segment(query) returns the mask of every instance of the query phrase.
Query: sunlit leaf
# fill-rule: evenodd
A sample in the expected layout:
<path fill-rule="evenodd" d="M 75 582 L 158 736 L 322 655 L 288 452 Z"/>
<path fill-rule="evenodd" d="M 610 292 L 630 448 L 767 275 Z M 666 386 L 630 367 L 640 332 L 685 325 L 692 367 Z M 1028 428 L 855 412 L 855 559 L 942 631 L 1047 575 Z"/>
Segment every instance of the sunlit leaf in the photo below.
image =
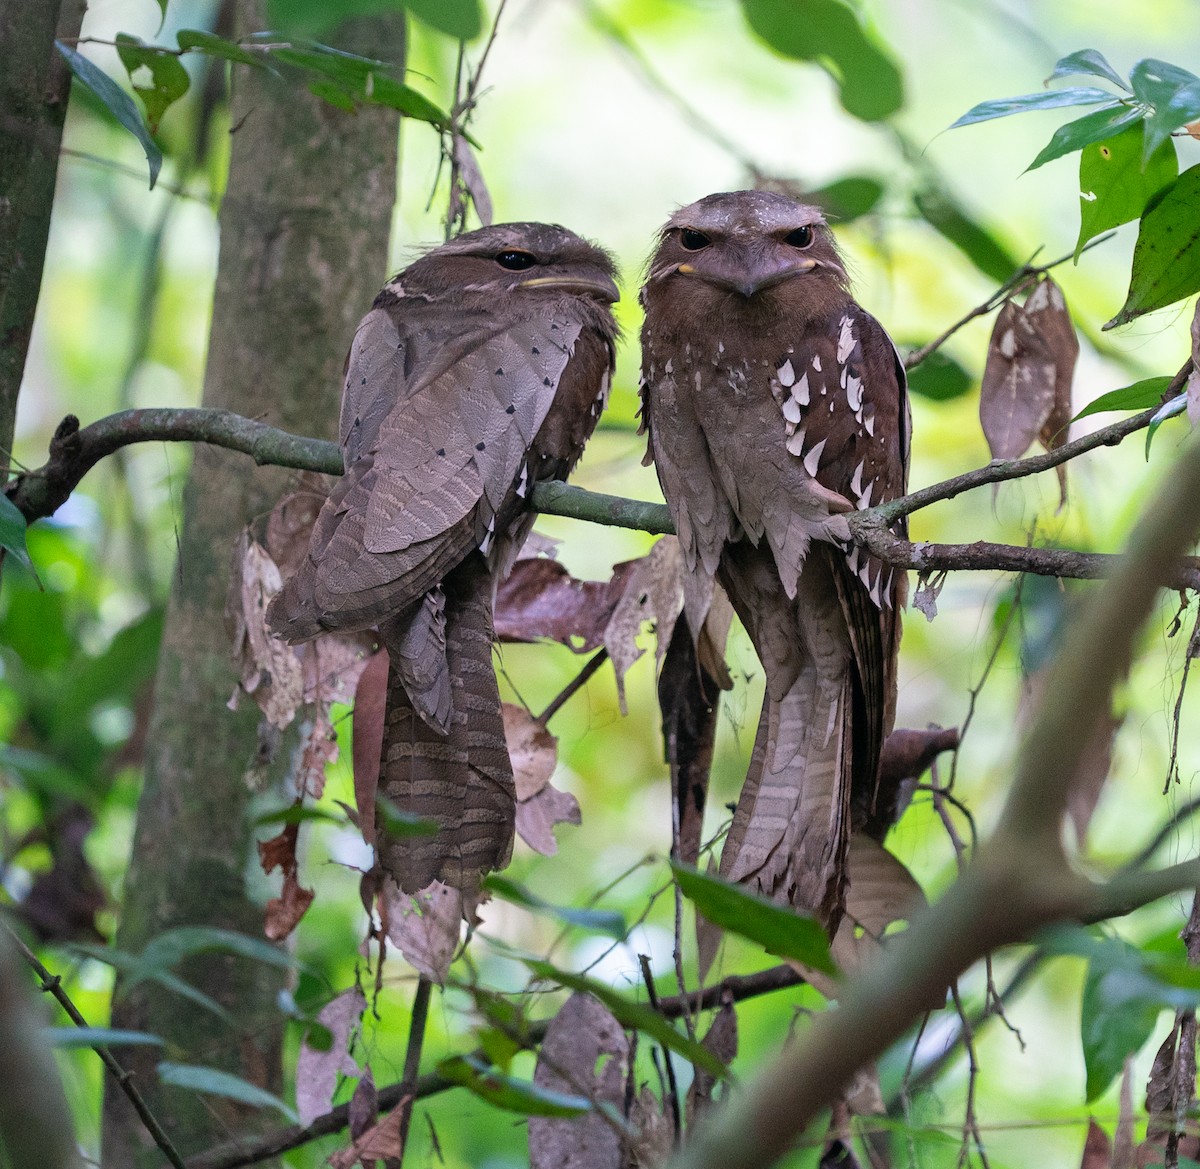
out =
<path fill-rule="evenodd" d="M 1097 76 L 1108 80 L 1129 93 L 1129 85 L 1115 70 L 1099 50 L 1087 49 L 1078 51 L 1060 59 L 1055 66 L 1047 81 L 1054 80 L 1065 76 L 1088 75 Z"/>
<path fill-rule="evenodd" d="M 118 54 L 128 74 L 135 93 L 139 96 L 145 109 L 148 127 L 152 133 L 156 133 L 162 118 L 168 108 L 187 93 L 190 83 L 189 76 L 176 55 L 170 51 L 148 47 L 138 38 L 119 32 L 116 37 Z M 142 70 L 148 71 L 149 83 L 144 83 Z"/>
<path fill-rule="evenodd" d="M 815 920 L 748 892 L 717 877 L 674 863 L 671 868 L 682 892 L 710 922 L 728 931 L 761 944 L 769 953 L 796 960 L 827 973 L 834 973 L 836 969 L 830 954 L 828 938 L 822 926 Z"/>
<path fill-rule="evenodd" d="M 643 1032 L 666 1048 L 722 1077 L 726 1074 L 726 1070 L 710 1052 L 678 1031 L 670 1022 L 651 1008 L 629 1000 L 599 981 L 559 969 L 547 962 L 525 959 L 525 963 L 538 978 L 554 982 L 569 989 L 591 994 L 606 1006 L 624 1027 Z"/>
<path fill-rule="evenodd" d="M 1048 162 L 1097 142 L 1105 141 L 1138 122 L 1143 117 L 1141 109 L 1120 104 L 1113 103 L 1058 128 L 1027 169 L 1034 170 Z"/>
<path fill-rule="evenodd" d="M 985 275 L 999 283 L 1007 282 L 1021 265 L 992 234 L 964 211 L 946 190 L 934 186 L 924 186 L 913 193 L 914 206 L 923 219 L 959 250 Z"/>
<path fill-rule="evenodd" d="M 1102 327 L 1106 330 L 1124 324 L 1144 314 L 1174 303 L 1200 291 L 1200 224 L 1195 208 L 1200 202 L 1200 164 L 1183 171 L 1161 194 L 1142 218 L 1133 256 L 1130 284 L 1125 304 L 1117 315 Z"/>
<path fill-rule="evenodd" d="M 1054 90 L 1046 90 L 1004 99 L 996 99 L 982 102 L 973 107 L 950 125 L 950 129 L 1029 111 L 1115 102 L 1114 95 L 1109 91 L 1093 87 L 1073 87 Z"/>
<path fill-rule="evenodd" d="M 295 824 L 311 821 L 324 821 L 339 824 L 345 824 L 345 818 L 335 815 L 320 807 L 302 804 L 292 804 L 287 807 L 263 814 L 255 818 L 252 822 L 253 827 L 273 826 L 279 824 Z"/>
<path fill-rule="evenodd" d="M 55 45 L 76 78 L 94 94 L 119 123 L 137 138 L 144 151 L 148 164 L 151 189 L 155 185 L 163 160 L 162 152 L 154 140 L 137 106 L 129 95 L 102 70 L 72 48 L 56 40 Z"/>
<path fill-rule="evenodd" d="M 974 378 L 961 364 L 939 348 L 932 352 L 908 371 L 908 387 L 911 392 L 934 401 L 945 401 L 960 397 L 969 392 L 974 384 Z"/>
<path fill-rule="evenodd" d="M 295 1124 L 298 1119 L 296 1113 L 277 1096 L 238 1076 L 210 1067 L 187 1065 L 164 1061 L 158 1064 L 156 1069 L 161 1081 L 172 1086 L 230 1099 L 255 1107 L 269 1107 L 277 1110 Z"/>
<path fill-rule="evenodd" d="M 851 114 L 866 121 L 877 121 L 890 115 L 902 106 L 904 98 L 902 77 L 895 63 L 868 37 L 851 8 L 837 0 L 763 0 L 742 0 L 743 13 L 752 30 L 775 51 L 786 57 L 820 64 L 828 70 L 838 84 L 841 104 Z"/>
<path fill-rule="evenodd" d="M 208 56 L 262 68 L 266 66 L 264 54 L 251 52 L 236 43 L 202 30 L 182 29 L 175 36 L 180 49 L 199 51 Z"/>
<path fill-rule="evenodd" d="M 6 494 L 0 492 L 0 547 L 9 553 L 32 572 L 34 571 L 27 547 L 27 522 L 24 515 Z"/>
<path fill-rule="evenodd" d="M 1171 63 L 1152 58 L 1137 61 L 1130 73 L 1130 81 L 1136 96 L 1153 108 L 1146 116 L 1146 136 L 1143 157 L 1148 159 L 1168 137 L 1171 132 L 1200 117 L 1200 77 Z"/>
<path fill-rule="evenodd" d="M 545 901 L 515 882 L 493 873 L 484 881 L 484 889 L 501 899 L 534 911 L 546 913 L 567 923 L 606 934 L 618 940 L 624 939 L 628 931 L 623 914 L 615 911 L 591 910 L 560 906 Z"/>
<path fill-rule="evenodd" d="M 1187 395 L 1185 391 L 1162 405 L 1152 417 L 1148 426 L 1145 449 L 1145 454 L 1148 461 L 1153 439 L 1162 423 L 1168 419 L 1185 413 L 1187 408 Z"/>
<path fill-rule="evenodd" d="M 1110 391 L 1095 399 L 1075 415 L 1072 421 L 1076 421 L 1090 415 L 1108 411 L 1148 409 L 1159 404 L 1172 378 L 1165 375 L 1141 380 L 1128 386 Z"/>
<path fill-rule="evenodd" d="M 1109 229 L 1140 218 L 1150 199 L 1174 179 L 1178 170 L 1175 146 L 1170 140 L 1164 141 L 1143 167 L 1144 124 L 1131 126 L 1119 135 L 1102 142 L 1089 144 L 1082 149 L 1080 163 L 1081 224 L 1075 251 L 1076 261 L 1089 240 Z"/>
<path fill-rule="evenodd" d="M 141 1031 L 91 1027 L 47 1027 L 42 1030 L 42 1036 L 47 1043 L 59 1049 L 91 1048 L 101 1046 L 166 1046 L 166 1041 L 159 1036 Z"/>
<path fill-rule="evenodd" d="M 541 1088 L 531 1082 L 508 1076 L 476 1056 L 453 1056 L 437 1065 L 437 1074 L 447 1081 L 460 1085 L 497 1107 L 528 1116 L 568 1117 L 581 1115 L 592 1111 L 592 1103 L 584 1097 L 565 1094 Z"/>
<path fill-rule="evenodd" d="M 471 40 L 479 36 L 483 29 L 483 15 L 480 0 L 403 0 L 404 7 L 414 16 L 432 28 L 456 39 Z"/>

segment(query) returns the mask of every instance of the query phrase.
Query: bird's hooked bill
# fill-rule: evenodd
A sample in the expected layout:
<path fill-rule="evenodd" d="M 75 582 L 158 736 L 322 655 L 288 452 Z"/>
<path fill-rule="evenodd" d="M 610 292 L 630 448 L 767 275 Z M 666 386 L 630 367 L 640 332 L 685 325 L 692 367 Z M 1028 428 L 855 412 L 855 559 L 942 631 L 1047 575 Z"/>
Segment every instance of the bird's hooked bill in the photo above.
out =
<path fill-rule="evenodd" d="M 606 303 L 616 303 L 621 296 L 615 282 L 608 278 L 565 275 L 550 275 L 530 278 L 519 282 L 519 288 L 545 288 L 560 289 L 564 291 L 589 294 Z"/>
<path fill-rule="evenodd" d="M 782 265 L 764 264 L 748 271 L 734 272 L 701 271 L 693 264 L 681 263 L 676 271 L 686 276 L 692 276 L 735 292 L 748 299 L 760 292 L 792 277 L 810 272 L 820 266 L 820 261 L 812 257 Z"/>

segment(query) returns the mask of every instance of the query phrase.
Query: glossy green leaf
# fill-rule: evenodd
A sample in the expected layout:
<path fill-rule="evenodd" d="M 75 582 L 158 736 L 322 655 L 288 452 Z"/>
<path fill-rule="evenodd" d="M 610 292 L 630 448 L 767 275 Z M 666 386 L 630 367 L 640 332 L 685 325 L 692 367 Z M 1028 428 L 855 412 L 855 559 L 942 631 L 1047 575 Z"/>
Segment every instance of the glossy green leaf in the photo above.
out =
<path fill-rule="evenodd" d="M 1017 113 L 1065 107 L 1091 105 L 1114 102 L 1114 95 L 1109 91 L 1093 87 L 1073 87 L 1061 89 L 1046 90 L 1004 99 L 996 99 L 978 103 L 948 127 L 951 129 L 1011 115 Z"/>
<path fill-rule="evenodd" d="M 1027 169 L 1031 171 L 1047 163 L 1090 144 L 1107 140 L 1140 121 L 1143 115 L 1141 109 L 1117 103 L 1112 103 L 1080 118 L 1067 123 L 1058 128 Z"/>
<path fill-rule="evenodd" d="M 714 925 L 760 944 L 771 954 L 796 960 L 821 971 L 835 974 L 836 968 L 830 953 L 828 938 L 822 926 L 812 917 L 804 916 L 714 876 L 702 873 L 693 868 L 673 863 L 672 870 L 683 894 L 694 903 L 698 911 Z"/>
<path fill-rule="evenodd" d="M 877 180 L 868 176 L 852 175 L 804 194 L 804 201 L 820 207 L 828 219 L 840 225 L 849 223 L 871 212 L 877 205 L 884 192 L 884 186 Z"/>
<path fill-rule="evenodd" d="M 743 13 L 751 29 L 772 49 L 785 57 L 817 63 L 826 69 L 838 84 L 841 104 L 851 114 L 866 121 L 878 121 L 894 113 L 902 106 L 904 98 L 902 77 L 895 63 L 868 37 L 851 8 L 839 0 L 742 0 Z"/>
<path fill-rule="evenodd" d="M 1164 403 L 1151 419 L 1147 429 L 1145 456 L 1148 461 L 1153 439 L 1162 423 L 1168 419 L 1184 413 L 1187 407 L 1187 396 L 1185 392 Z"/>
<path fill-rule="evenodd" d="M 940 349 L 931 353 L 907 373 L 909 390 L 916 395 L 935 401 L 946 401 L 968 394 L 977 381 L 959 362 Z"/>
<path fill-rule="evenodd" d="M 483 29 L 483 15 L 480 0 L 404 0 L 404 6 L 415 17 L 430 27 L 456 39 L 471 40 L 479 36 Z"/>
<path fill-rule="evenodd" d="M 468 1055 L 451 1057 L 439 1063 L 436 1068 L 437 1074 L 447 1081 L 465 1087 L 473 1093 L 497 1107 L 528 1116 L 569 1117 L 577 1116 L 593 1111 L 593 1106 L 587 1098 L 544 1089 L 529 1081 L 521 1080 L 507 1075 L 478 1057 Z"/>
<path fill-rule="evenodd" d="M 920 216 L 967 257 L 985 275 L 1002 285 L 1022 266 L 993 235 L 967 214 L 945 190 L 932 186 L 926 186 L 913 193 L 914 204 Z"/>
<path fill-rule="evenodd" d="M 264 54 L 251 52 L 238 44 L 202 30 L 182 29 L 175 36 L 180 48 L 186 51 L 197 51 L 209 56 L 257 67 L 265 67 Z"/>
<path fill-rule="evenodd" d="M 1158 376 L 1138 381 L 1128 386 L 1110 391 L 1102 395 L 1083 408 L 1071 421 L 1075 421 L 1095 414 L 1110 411 L 1144 410 L 1158 405 L 1164 393 L 1172 380 L 1170 376 Z"/>
<path fill-rule="evenodd" d="M 24 515 L 6 494 L 0 491 L 0 547 L 10 554 L 33 573 L 33 566 L 27 547 L 27 522 Z"/>
<path fill-rule="evenodd" d="M 1117 315 L 1102 327 L 1106 330 L 1124 324 L 1144 314 L 1174 303 L 1200 291 L 1200 223 L 1200 163 L 1184 171 L 1166 188 L 1142 217 L 1133 257 L 1130 284 L 1125 304 Z"/>
<path fill-rule="evenodd" d="M 130 1046 L 166 1046 L 166 1041 L 159 1036 L 140 1031 L 90 1027 L 48 1027 L 42 1029 L 42 1038 L 50 1045 L 60 1049 Z"/>
<path fill-rule="evenodd" d="M 1075 251 L 1076 261 L 1089 240 L 1110 229 L 1139 218 L 1150 200 L 1177 176 L 1178 166 L 1174 142 L 1164 141 L 1143 167 L 1144 124 L 1131 126 L 1115 137 L 1085 146 L 1081 152 L 1080 170 L 1081 224 Z"/>
<path fill-rule="evenodd" d="M 565 988 L 590 994 L 604 1004 L 619 1022 L 626 1028 L 643 1032 L 664 1047 L 722 1079 L 728 1074 L 722 1062 L 699 1043 L 690 1040 L 661 1015 L 649 1007 L 632 1001 L 619 994 L 603 983 L 584 976 L 561 970 L 546 962 L 525 958 L 525 964 L 538 978 L 557 983 Z"/>
<path fill-rule="evenodd" d="M 162 166 L 163 156 L 133 99 L 102 70 L 72 48 L 56 40 L 55 45 L 76 78 L 95 95 L 116 120 L 138 139 L 144 151 L 149 169 L 149 186 L 153 188 Z"/>
<path fill-rule="evenodd" d="M 617 911 L 590 910 L 559 906 L 545 901 L 515 882 L 497 874 L 492 874 L 484 881 L 484 889 L 501 899 L 534 911 L 547 913 L 569 924 L 578 926 L 605 934 L 617 940 L 623 940 L 627 933 L 627 926 L 623 915 Z"/>
<path fill-rule="evenodd" d="M 1101 52 L 1092 48 L 1078 51 L 1060 59 L 1056 64 L 1047 81 L 1054 80 L 1062 77 L 1078 75 L 1089 75 L 1101 77 L 1112 82 L 1120 88 L 1128 92 L 1130 88 L 1128 84 L 1115 70 Z"/>
<path fill-rule="evenodd" d="M 1082 998 L 1081 1033 L 1086 1072 L 1086 1098 L 1089 1103 L 1103 1093 L 1122 1070 L 1126 1058 L 1139 1050 L 1151 1036 L 1164 1005 L 1154 994 L 1154 984 L 1138 971 L 1129 967 L 1099 968 L 1092 966 L 1089 970 Z"/>
<path fill-rule="evenodd" d="M 163 1083 L 176 1087 L 234 1100 L 253 1107 L 268 1107 L 276 1109 L 293 1123 L 298 1123 L 298 1118 L 293 1110 L 275 1095 L 242 1078 L 220 1070 L 202 1066 L 186 1065 L 164 1061 L 157 1065 L 158 1076 Z"/>
<path fill-rule="evenodd" d="M 1131 71 L 1130 79 L 1135 95 L 1153 108 L 1146 116 L 1146 134 L 1144 157 L 1148 158 L 1167 139 L 1171 132 L 1200 117 L 1200 77 L 1171 63 L 1148 57 L 1137 62 Z"/>
<path fill-rule="evenodd" d="M 134 91 L 142 101 L 150 131 L 156 134 L 163 115 L 171 105 L 185 95 L 190 85 L 190 78 L 177 56 L 171 51 L 148 47 L 138 38 L 119 32 L 116 37 L 118 54 L 128 74 Z"/>

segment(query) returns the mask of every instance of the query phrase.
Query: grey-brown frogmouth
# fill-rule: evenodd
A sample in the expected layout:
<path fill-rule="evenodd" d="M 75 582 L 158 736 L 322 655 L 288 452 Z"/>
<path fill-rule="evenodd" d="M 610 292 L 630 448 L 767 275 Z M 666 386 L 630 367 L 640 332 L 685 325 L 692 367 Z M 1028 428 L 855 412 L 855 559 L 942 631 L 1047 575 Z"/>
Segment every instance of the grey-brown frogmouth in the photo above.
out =
<path fill-rule="evenodd" d="M 604 251 L 560 226 L 513 222 L 466 233 L 424 255 L 387 284 L 358 328 L 347 359 L 340 429 L 345 471 L 319 514 L 306 560 L 268 609 L 272 631 L 294 643 L 327 631 L 378 627 L 390 660 L 380 791 L 398 810 L 437 822 L 437 835 L 379 839 L 379 861 L 407 892 L 415 892 L 436 879 L 470 890 L 483 873 L 508 863 L 513 837 L 515 794 L 491 654 L 493 580 L 508 570 L 533 521 L 524 501 L 533 482 L 566 476 L 578 459 L 608 395 L 617 329 L 609 307 L 618 297 L 612 260 Z"/>
<path fill-rule="evenodd" d="M 909 424 L 904 372 L 893 344 L 877 321 L 856 303 L 831 233 L 818 210 L 773 192 L 743 191 L 712 195 L 680 210 L 665 225 L 643 289 L 643 417 L 661 485 L 676 524 L 687 567 L 685 608 L 694 635 L 699 635 L 717 580 L 727 591 L 764 665 L 766 694 L 749 771 L 722 858 L 721 873 L 833 923 L 841 913 L 852 803 L 867 808 L 874 797 L 880 750 L 894 719 L 896 654 L 905 581 L 848 541 L 844 514 L 905 493 Z"/>

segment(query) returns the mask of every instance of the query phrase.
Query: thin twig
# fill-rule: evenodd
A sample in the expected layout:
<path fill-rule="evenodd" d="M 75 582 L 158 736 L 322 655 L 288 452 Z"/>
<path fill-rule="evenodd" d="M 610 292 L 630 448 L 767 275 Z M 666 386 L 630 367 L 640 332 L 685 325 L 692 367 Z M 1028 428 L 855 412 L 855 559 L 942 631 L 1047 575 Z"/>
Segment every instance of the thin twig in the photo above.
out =
<path fill-rule="evenodd" d="M 432 985 L 430 979 L 423 975 L 418 980 L 413 1002 L 405 1061 L 400 1087 L 400 1113 L 399 1133 L 400 1163 L 403 1161 L 415 1098 L 415 1094 Z"/>
<path fill-rule="evenodd" d="M 606 648 L 602 648 L 592 656 L 575 677 L 551 702 L 535 720 L 545 728 L 549 721 L 576 692 L 584 686 L 609 657 Z"/>
<path fill-rule="evenodd" d="M 1172 781 L 1179 782 L 1178 763 L 1178 751 L 1181 723 L 1181 713 L 1188 683 L 1191 662 L 1200 655 L 1200 607 L 1198 607 L 1195 624 L 1186 648 L 1182 676 L 1177 694 L 1173 712 L 1170 754 L 1163 791 L 1164 796 L 1169 791 Z"/>
<path fill-rule="evenodd" d="M 147 1131 L 174 1169 L 186 1169 L 185 1163 L 168 1136 L 146 1104 L 130 1075 L 116 1059 L 105 1044 L 91 1044 L 92 1048 L 100 1058 L 134 1108 Z M 10 927 L 5 925 L 5 929 L 20 955 L 41 980 L 41 990 L 52 995 L 75 1024 L 81 1028 L 88 1028 L 89 1024 L 63 988 L 60 976 L 53 975 Z"/>
<path fill-rule="evenodd" d="M 980 1069 L 978 1062 L 973 1030 L 964 1009 L 958 989 L 956 984 L 950 990 L 960 1022 L 961 1041 L 968 1058 L 967 1096 L 965 1104 L 963 1124 L 963 1137 L 958 1160 L 959 1168 L 969 1163 L 969 1141 L 973 1142 L 984 1169 L 989 1169 L 988 1163 L 975 1109 L 976 1088 Z"/>
<path fill-rule="evenodd" d="M 668 1100 L 673 1122 L 674 1142 L 677 1148 L 682 1140 L 682 1112 L 678 1085 L 670 1053 L 664 1049 L 663 1054 L 666 1070 L 667 1083 L 669 1087 Z M 638 959 L 652 1009 L 661 1014 L 661 1002 L 657 993 L 648 955 L 639 954 Z M 686 995 L 681 996 L 686 1002 Z"/>

